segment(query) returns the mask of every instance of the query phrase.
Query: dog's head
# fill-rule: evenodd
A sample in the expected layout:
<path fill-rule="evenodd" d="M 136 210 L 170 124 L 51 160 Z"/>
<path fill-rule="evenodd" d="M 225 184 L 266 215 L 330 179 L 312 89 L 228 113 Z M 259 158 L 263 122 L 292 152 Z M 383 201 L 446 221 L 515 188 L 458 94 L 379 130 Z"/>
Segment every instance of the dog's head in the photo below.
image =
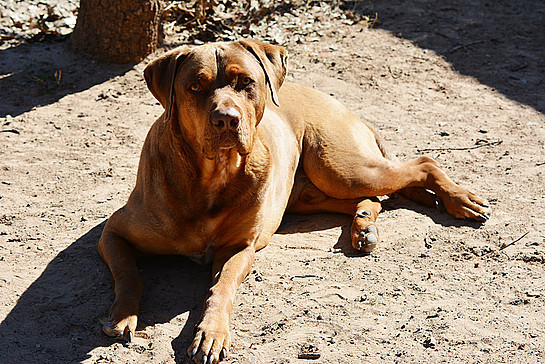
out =
<path fill-rule="evenodd" d="M 278 105 L 278 92 L 284 80 L 287 69 L 287 53 L 284 48 L 254 41 L 241 40 L 236 42 L 214 43 L 193 48 L 183 46 L 167 53 L 149 64 L 143 72 L 149 89 L 165 109 L 164 121 L 178 124 L 183 137 L 196 152 L 203 152 L 207 158 L 214 159 L 222 149 L 236 148 L 241 156 L 250 153 L 256 129 L 263 115 L 269 94 L 274 104 Z"/>

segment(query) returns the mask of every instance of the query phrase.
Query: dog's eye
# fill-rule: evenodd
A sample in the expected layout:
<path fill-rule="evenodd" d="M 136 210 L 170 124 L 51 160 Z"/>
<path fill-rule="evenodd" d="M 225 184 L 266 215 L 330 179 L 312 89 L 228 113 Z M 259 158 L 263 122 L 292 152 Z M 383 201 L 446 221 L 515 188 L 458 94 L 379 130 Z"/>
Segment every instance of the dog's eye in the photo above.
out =
<path fill-rule="evenodd" d="M 196 92 L 195 93 L 200 91 L 201 89 L 201 87 L 199 83 L 193 83 L 191 84 L 190 84 L 189 88 L 192 92 Z"/>
<path fill-rule="evenodd" d="M 252 79 L 248 77 L 243 77 L 241 80 L 241 84 L 245 86 L 249 85 L 252 81 Z"/>

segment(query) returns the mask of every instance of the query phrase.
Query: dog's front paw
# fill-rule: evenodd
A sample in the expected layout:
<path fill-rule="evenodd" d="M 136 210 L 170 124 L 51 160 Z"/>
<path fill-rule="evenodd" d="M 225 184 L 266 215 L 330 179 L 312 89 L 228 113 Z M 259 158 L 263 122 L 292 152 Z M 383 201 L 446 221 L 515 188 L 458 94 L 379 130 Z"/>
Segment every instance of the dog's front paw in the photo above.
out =
<path fill-rule="evenodd" d="M 369 253 L 375 249 L 378 243 L 379 237 L 378 230 L 372 220 L 372 213 L 368 210 L 365 210 L 358 212 L 354 218 L 351 229 L 352 242 L 352 246 L 357 250 L 365 253 Z"/>
<path fill-rule="evenodd" d="M 210 319 L 208 323 L 204 320 L 198 325 L 194 340 L 188 350 L 188 354 L 195 362 L 199 363 L 214 364 L 218 363 L 226 357 L 230 346 L 230 336 L 227 322 L 213 322 L 215 321 Z"/>
<path fill-rule="evenodd" d="M 104 323 L 103 328 L 104 333 L 110 337 L 121 338 L 128 342 L 132 342 L 136 328 L 138 319 L 137 314 L 119 304 L 114 302 L 110 309 L 110 313 L 107 321 Z"/>

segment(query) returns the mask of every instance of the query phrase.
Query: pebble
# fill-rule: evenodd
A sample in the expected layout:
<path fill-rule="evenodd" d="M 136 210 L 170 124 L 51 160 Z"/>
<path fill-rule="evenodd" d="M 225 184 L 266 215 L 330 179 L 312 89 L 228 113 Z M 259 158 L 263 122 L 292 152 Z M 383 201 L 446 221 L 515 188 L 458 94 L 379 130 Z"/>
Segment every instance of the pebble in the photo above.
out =
<path fill-rule="evenodd" d="M 434 348 L 436 345 L 436 341 L 431 335 L 430 337 L 425 339 L 423 343 L 423 346 L 426 348 Z"/>

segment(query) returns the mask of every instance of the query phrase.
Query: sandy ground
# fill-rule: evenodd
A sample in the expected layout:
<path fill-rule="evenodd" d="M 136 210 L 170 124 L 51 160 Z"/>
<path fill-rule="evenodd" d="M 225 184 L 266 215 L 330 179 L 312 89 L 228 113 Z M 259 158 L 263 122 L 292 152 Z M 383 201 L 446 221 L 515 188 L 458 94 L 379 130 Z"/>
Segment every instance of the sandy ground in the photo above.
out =
<path fill-rule="evenodd" d="M 380 22 L 372 28 L 335 19 L 304 39 L 286 43 L 291 56 L 289 80 L 331 93 L 362 118 L 374 124 L 402 160 L 424 154 L 436 158 L 456 181 L 492 201 L 492 218 L 483 225 L 459 221 L 445 214 L 401 200 L 387 200 L 378 222 L 383 241 L 374 253 L 364 257 L 352 251 L 349 241 L 350 217 L 339 215 L 288 216 L 268 247 L 257 254 L 253 271 L 240 288 L 231 322 L 233 346 L 227 363 L 488 362 L 545 362 L 545 90 L 545 5 L 540 1 L 394 1 L 359 2 L 356 11 L 379 14 Z M 134 184 L 139 152 L 147 130 L 162 109 L 146 88 L 141 72 L 150 59 L 131 67 L 98 64 L 68 52 L 66 42 L 37 43 L 0 47 L 0 340 L 0 363 L 170 363 L 187 361 L 186 353 L 209 283 L 210 267 L 197 265 L 181 257 L 160 257 L 140 263 L 145 290 L 142 302 L 138 337 L 128 346 L 102 335 L 101 324 L 113 299 L 109 272 L 93 248 L 109 215 L 124 204 Z M 320 352 L 317 361 L 298 359 L 298 354 L 310 350 Z M 54 78 L 62 70 L 60 84 Z"/>

